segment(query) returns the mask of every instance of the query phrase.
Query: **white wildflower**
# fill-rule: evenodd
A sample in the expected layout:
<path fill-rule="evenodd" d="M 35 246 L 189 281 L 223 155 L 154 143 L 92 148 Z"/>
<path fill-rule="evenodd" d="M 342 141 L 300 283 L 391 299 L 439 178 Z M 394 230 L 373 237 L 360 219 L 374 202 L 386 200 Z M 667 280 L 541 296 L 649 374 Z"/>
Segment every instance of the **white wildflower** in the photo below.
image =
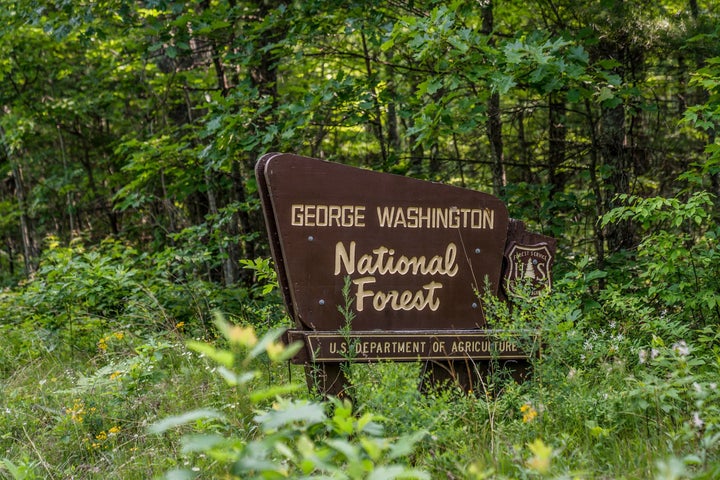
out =
<path fill-rule="evenodd" d="M 688 355 L 689 353 L 689 349 L 685 341 L 681 339 L 681 341 L 674 344 L 672 348 L 679 355 L 683 357 Z"/>
<path fill-rule="evenodd" d="M 695 427 L 699 429 L 703 427 L 704 423 L 704 422 L 700 417 L 698 412 L 694 412 L 693 414 L 693 418 L 692 422 Z"/>

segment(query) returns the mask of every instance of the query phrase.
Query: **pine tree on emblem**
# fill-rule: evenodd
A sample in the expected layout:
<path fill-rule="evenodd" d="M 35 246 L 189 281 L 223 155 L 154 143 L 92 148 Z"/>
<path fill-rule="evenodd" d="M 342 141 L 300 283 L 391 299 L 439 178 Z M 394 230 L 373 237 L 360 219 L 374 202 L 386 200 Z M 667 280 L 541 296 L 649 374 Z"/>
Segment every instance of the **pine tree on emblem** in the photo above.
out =
<path fill-rule="evenodd" d="M 532 279 L 532 280 L 536 279 L 536 276 L 534 267 L 531 259 L 528 259 L 528 261 L 526 265 L 523 277 L 526 279 Z"/>

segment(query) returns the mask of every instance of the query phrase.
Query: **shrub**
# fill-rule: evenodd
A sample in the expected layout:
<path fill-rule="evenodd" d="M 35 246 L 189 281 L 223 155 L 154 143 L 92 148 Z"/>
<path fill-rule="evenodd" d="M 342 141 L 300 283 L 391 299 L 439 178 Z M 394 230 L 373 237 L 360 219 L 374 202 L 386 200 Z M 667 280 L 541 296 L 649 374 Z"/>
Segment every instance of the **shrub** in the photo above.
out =
<path fill-rule="evenodd" d="M 294 344 L 287 348 L 277 341 L 281 331 L 272 331 L 257 339 L 253 328 L 233 325 L 218 317 L 215 323 L 229 344 L 229 349 L 220 349 L 208 344 L 193 341 L 187 345 L 216 362 L 218 374 L 248 408 L 253 407 L 255 412 L 250 425 L 242 424 L 222 435 L 223 428 L 183 436 L 183 454 L 205 454 L 218 463 L 202 467 L 210 472 L 246 479 L 286 478 L 290 477 L 367 479 L 430 478 L 423 472 L 409 467 L 404 460 L 412 451 L 414 445 L 425 433 L 421 431 L 394 441 L 384 436 L 380 418 L 371 412 L 355 415 L 350 401 L 334 399 L 324 402 L 286 399 L 282 396 L 302 387 L 297 385 L 283 384 L 260 389 L 255 382 L 263 373 L 252 366 L 265 355 L 271 362 L 280 362 L 293 356 L 300 346 Z M 237 413 L 230 414 L 214 409 L 205 408 L 162 420 L 151 428 L 152 432 L 159 433 L 203 419 L 211 419 L 223 426 L 232 426 Z M 176 470 L 169 473 L 168 478 L 191 478 L 193 472 L 189 470 Z M 273 400 L 271 408 L 265 406 L 269 400 Z"/>

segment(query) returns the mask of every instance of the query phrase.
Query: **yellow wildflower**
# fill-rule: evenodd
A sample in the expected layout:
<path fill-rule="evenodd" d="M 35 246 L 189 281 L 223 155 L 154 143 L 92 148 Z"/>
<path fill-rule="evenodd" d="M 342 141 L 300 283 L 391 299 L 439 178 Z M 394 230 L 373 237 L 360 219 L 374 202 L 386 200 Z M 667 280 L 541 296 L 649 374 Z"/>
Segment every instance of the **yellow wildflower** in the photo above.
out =
<path fill-rule="evenodd" d="M 114 335 L 117 340 L 122 340 L 124 337 L 124 332 L 120 331 L 121 332 L 115 332 Z"/>
<path fill-rule="evenodd" d="M 553 448 L 547 445 L 540 439 L 537 439 L 528 444 L 528 449 L 534 454 L 531 458 L 527 460 L 527 466 L 541 474 L 549 472 L 551 460 L 553 455 Z"/>
<path fill-rule="evenodd" d="M 271 360 L 278 360 L 285 349 L 284 345 L 280 342 L 273 342 L 267 344 L 266 349 L 267 353 Z"/>
<path fill-rule="evenodd" d="M 532 421 L 536 418 L 538 414 L 534 407 L 528 403 L 526 403 L 520 407 L 520 410 L 523 415 L 523 422 L 528 423 Z"/>
<path fill-rule="evenodd" d="M 101 431 L 100 433 L 95 436 L 96 439 L 102 441 L 106 440 L 107 439 L 107 435 L 105 431 Z"/>
<path fill-rule="evenodd" d="M 176 323 L 175 328 L 180 329 L 181 329 L 185 326 L 185 322 L 183 321 L 179 321 L 181 322 Z"/>
<path fill-rule="evenodd" d="M 117 426 L 113 426 L 108 430 L 108 434 L 110 435 L 114 435 L 120 432 L 121 428 Z"/>
<path fill-rule="evenodd" d="M 84 418 L 85 410 L 85 406 L 81 400 L 75 400 L 75 401 L 72 407 L 66 408 L 65 413 L 70 416 L 73 422 L 82 423 Z"/>
<path fill-rule="evenodd" d="M 121 377 L 121 373 L 120 371 L 116 371 L 110 374 L 110 379 L 112 380 L 117 379 Z"/>
<path fill-rule="evenodd" d="M 257 342 L 257 338 L 254 331 L 253 327 L 243 327 L 235 325 L 235 326 L 230 327 L 228 334 L 230 342 L 248 347 L 253 347 Z"/>
<path fill-rule="evenodd" d="M 101 338 L 98 342 L 97 345 L 99 350 L 104 351 L 108 350 L 107 349 L 107 345 L 106 340 L 105 338 Z"/>

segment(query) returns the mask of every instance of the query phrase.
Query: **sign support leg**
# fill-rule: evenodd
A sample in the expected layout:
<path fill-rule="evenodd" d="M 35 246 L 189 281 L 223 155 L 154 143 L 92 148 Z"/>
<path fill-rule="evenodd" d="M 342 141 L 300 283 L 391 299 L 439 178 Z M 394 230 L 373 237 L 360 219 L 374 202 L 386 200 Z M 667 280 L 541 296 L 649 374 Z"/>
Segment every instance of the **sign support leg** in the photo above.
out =
<path fill-rule="evenodd" d="M 320 362 L 316 363 L 305 363 L 306 380 L 310 391 L 317 391 L 326 397 L 333 396 L 340 398 L 344 398 L 349 396 L 348 388 L 349 382 L 345 374 L 348 363 L 335 363 Z"/>

